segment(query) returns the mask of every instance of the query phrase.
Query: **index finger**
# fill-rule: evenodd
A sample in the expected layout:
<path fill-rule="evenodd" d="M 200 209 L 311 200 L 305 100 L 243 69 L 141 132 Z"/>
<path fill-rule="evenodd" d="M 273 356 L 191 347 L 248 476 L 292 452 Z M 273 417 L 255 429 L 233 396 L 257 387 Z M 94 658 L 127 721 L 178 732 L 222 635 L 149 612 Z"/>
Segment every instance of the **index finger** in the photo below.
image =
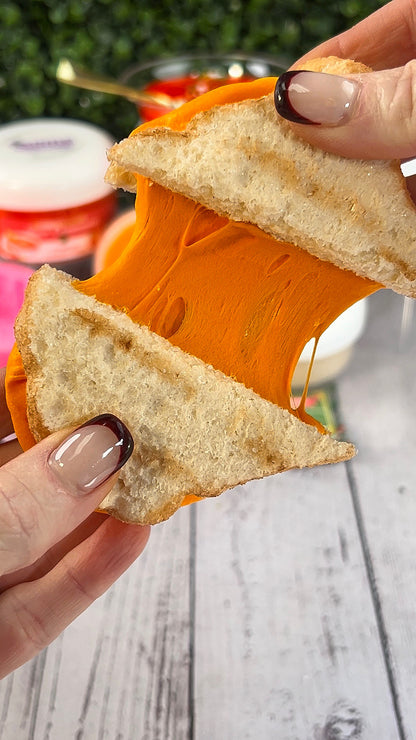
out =
<path fill-rule="evenodd" d="M 0 679 L 34 656 L 54 639 L 84 610 L 97 598 L 125 571 L 144 549 L 150 532 L 149 526 L 140 527 L 120 522 L 108 516 L 99 527 L 85 540 L 70 551 L 44 576 L 35 581 L 22 582 L 3 593 L 0 602 Z"/>
<path fill-rule="evenodd" d="M 302 60 L 333 55 L 343 58 L 362 62 L 375 70 L 381 70 L 401 66 L 415 57 L 416 49 L 416 6 L 412 0 L 393 0 L 350 29 L 316 47 L 296 62 L 296 67 L 301 68 Z"/>

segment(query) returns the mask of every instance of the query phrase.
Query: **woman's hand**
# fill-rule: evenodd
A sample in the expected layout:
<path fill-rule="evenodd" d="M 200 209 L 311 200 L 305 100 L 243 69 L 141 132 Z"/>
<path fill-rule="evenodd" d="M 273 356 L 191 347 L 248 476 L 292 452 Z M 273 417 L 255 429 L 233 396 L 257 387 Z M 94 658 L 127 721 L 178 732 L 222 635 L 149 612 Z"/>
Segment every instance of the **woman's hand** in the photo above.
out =
<path fill-rule="evenodd" d="M 371 159 L 404 159 L 416 156 L 416 6 L 413 0 L 393 0 L 348 31 L 318 46 L 296 63 L 296 70 L 302 70 L 302 62 L 312 58 L 333 55 L 361 62 L 371 67 L 374 72 L 342 77 L 313 72 L 286 73 L 279 78 L 277 89 L 277 110 L 283 117 L 298 121 L 295 125 L 300 135 L 311 143 L 324 149 L 348 157 Z"/>
<path fill-rule="evenodd" d="M 117 472 L 130 456 L 133 445 L 129 430 L 113 415 L 102 415 L 76 429 L 51 435 L 27 452 L 19 454 L 18 442 L 12 440 L 0 445 L 0 460 L 8 460 L 0 468 L 0 678 L 32 657 L 50 643 L 72 621 L 112 584 L 141 553 L 148 539 L 150 528 L 125 524 L 105 515 L 94 512 L 114 484 Z M 2 372 L 0 379 L 0 439 L 12 432 L 11 421 L 5 404 Z"/>

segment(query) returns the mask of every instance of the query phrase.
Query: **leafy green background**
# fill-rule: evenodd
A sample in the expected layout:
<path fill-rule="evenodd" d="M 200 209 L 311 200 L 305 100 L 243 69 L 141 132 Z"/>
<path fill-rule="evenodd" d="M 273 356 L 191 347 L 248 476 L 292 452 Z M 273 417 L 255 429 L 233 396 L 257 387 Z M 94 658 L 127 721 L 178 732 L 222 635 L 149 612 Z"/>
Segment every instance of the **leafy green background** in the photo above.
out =
<path fill-rule="evenodd" d="M 170 0 L 29 0 L 2 0 L 0 4 L 0 123 L 37 116 L 68 116 L 91 121 L 110 131 L 118 138 L 127 134 L 136 123 L 136 113 L 133 105 L 112 96 L 83 92 L 55 82 L 55 71 L 59 58 L 65 56 L 99 73 L 117 77 L 130 65 L 162 56 L 191 51 L 230 52 L 240 51 L 266 53 L 293 60 L 318 43 L 346 29 L 385 3 L 380 0 Z"/>

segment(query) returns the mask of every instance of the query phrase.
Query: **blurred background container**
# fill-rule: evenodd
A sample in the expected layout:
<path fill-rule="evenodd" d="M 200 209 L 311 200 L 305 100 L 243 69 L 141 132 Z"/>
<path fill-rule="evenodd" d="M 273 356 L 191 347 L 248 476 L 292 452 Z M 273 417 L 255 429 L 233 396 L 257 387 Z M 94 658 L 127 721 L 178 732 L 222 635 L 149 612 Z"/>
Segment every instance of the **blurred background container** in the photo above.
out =
<path fill-rule="evenodd" d="M 91 274 L 91 260 L 101 234 L 114 214 L 116 207 L 115 191 L 104 180 L 107 165 L 106 150 L 113 142 L 106 132 L 91 124 L 67 118 L 34 118 L 0 125 L 0 160 L 2 164 L 0 171 L 0 259 L 22 263 L 35 268 L 46 262 L 66 271 L 81 279 Z"/>
<path fill-rule="evenodd" d="M 257 54 L 198 54 L 194 53 L 163 58 L 130 67 L 122 74 L 121 81 L 130 87 L 144 91 L 153 95 L 167 95 L 172 101 L 172 109 L 215 88 L 223 85 L 250 81 L 256 78 L 279 76 L 287 67 L 287 61 L 282 58 Z M 166 113 L 166 107 L 147 104 L 137 105 L 140 122 L 146 122 Z"/>

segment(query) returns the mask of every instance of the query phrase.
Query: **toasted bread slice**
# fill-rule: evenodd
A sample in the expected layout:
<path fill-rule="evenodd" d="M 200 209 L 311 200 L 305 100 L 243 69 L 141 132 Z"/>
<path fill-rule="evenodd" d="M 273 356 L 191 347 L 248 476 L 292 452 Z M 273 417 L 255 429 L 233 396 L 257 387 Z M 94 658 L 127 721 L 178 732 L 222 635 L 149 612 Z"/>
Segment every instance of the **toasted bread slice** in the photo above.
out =
<path fill-rule="evenodd" d="M 112 491 L 102 503 L 101 509 L 124 521 L 153 524 L 169 517 L 181 505 L 184 495 L 213 496 L 244 482 L 289 469 L 342 461 L 354 455 L 355 447 L 325 435 L 194 357 L 177 348 L 145 327 L 134 323 L 128 316 L 77 291 L 68 276 L 46 265 L 36 272 L 30 280 L 24 305 L 16 324 L 16 337 L 27 377 L 27 410 L 31 430 L 37 440 L 56 430 L 79 424 L 100 413 L 111 412 L 123 420 L 133 434 L 135 448 Z"/>
<path fill-rule="evenodd" d="M 110 166 L 107 175 L 108 182 L 126 189 L 134 189 L 134 173 L 139 173 L 234 220 L 251 222 L 276 238 L 289 241 L 317 256 L 408 296 L 416 297 L 416 210 L 409 196 L 398 162 L 350 160 L 311 147 L 296 135 L 292 126 L 276 114 L 272 94 L 262 98 L 217 106 L 194 116 L 184 130 L 178 131 L 157 125 L 140 129 L 109 151 Z M 306 63 L 302 67 L 340 74 L 361 73 L 369 69 L 352 61 L 330 58 Z"/>

